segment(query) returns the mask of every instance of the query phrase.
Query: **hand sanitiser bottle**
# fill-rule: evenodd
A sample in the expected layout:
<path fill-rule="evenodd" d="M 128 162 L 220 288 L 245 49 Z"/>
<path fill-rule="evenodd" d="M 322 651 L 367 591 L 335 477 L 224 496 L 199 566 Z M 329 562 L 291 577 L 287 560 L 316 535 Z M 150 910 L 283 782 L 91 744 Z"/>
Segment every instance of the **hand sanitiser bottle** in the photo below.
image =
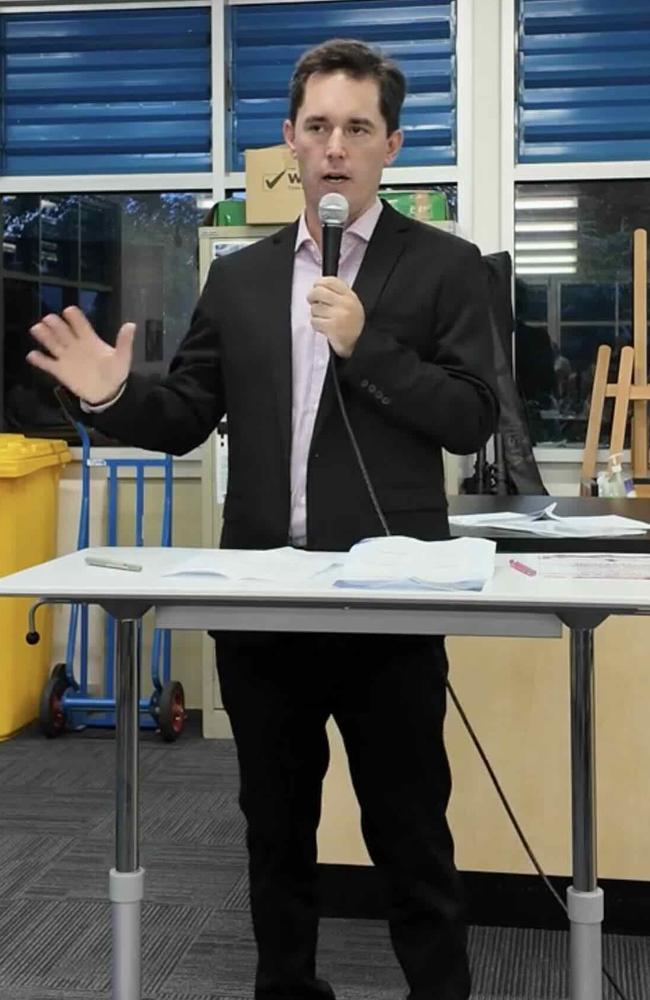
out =
<path fill-rule="evenodd" d="M 608 465 L 606 477 L 607 493 L 608 497 L 635 497 L 636 494 L 631 476 L 626 476 L 623 471 L 620 452 L 611 455 L 608 461 Z"/>

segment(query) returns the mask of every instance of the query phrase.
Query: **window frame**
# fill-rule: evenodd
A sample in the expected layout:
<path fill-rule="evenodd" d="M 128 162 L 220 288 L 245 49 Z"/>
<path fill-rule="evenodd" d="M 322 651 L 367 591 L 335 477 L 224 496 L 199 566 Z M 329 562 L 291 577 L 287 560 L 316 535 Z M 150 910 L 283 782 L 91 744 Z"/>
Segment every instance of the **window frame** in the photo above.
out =
<path fill-rule="evenodd" d="M 455 0 L 456 6 L 455 20 L 456 32 L 456 137 L 457 155 L 455 164 L 412 167 L 393 167 L 384 169 L 382 180 L 383 186 L 410 184 L 455 184 L 457 188 L 458 222 L 461 232 L 469 233 L 471 218 L 471 144 L 472 126 L 471 111 L 472 61 L 472 24 L 473 0 Z M 225 18 L 226 7 L 235 6 L 286 4 L 301 2 L 300 0 L 214 0 L 215 4 L 222 4 Z M 224 170 L 225 189 L 243 189 L 245 182 L 244 171 L 230 172 Z M 309 0 L 313 3 L 329 2 L 327 0 Z M 225 110 L 225 100 L 222 106 Z"/>
<path fill-rule="evenodd" d="M 34 0 L 23 0 L 3 7 L 2 14 L 113 10 L 160 9 L 167 7 L 208 7 L 211 11 L 212 137 L 213 151 L 222 151 L 213 156 L 212 171 L 196 173 L 107 174 L 61 175 L 34 175 L 18 177 L 0 176 L 0 194 L 39 192 L 46 187 L 59 194 L 80 190 L 114 192 L 167 190 L 210 191 L 214 202 L 223 199 L 229 190 L 244 189 L 245 173 L 226 171 L 226 72 L 225 19 L 227 6 L 257 3 L 292 3 L 298 0 L 127 0 L 77 3 Z M 470 234 L 472 215 L 471 167 L 472 111 L 472 26 L 473 0 L 456 0 L 457 136 L 457 163 L 447 166 L 386 168 L 382 181 L 384 185 L 455 184 L 457 188 L 458 222 L 461 233 Z M 328 0 L 310 0 L 316 4 Z"/>

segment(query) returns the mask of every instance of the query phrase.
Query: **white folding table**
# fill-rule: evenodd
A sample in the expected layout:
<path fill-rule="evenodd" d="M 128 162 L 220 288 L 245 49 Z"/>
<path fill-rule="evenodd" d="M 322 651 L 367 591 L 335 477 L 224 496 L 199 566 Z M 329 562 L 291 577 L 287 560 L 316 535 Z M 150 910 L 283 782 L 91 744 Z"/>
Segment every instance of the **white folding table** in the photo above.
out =
<path fill-rule="evenodd" d="M 597 883 L 596 848 L 593 630 L 610 615 L 650 614 L 650 581 L 616 580 L 560 580 L 525 576 L 509 567 L 509 556 L 497 555 L 497 572 L 483 592 L 368 591 L 301 584 L 281 587 L 258 583 L 237 584 L 205 576 L 168 576 L 197 550 L 161 548 L 109 548 L 77 552 L 0 579 L 0 596 L 34 596 L 45 602 L 79 602 L 99 605 L 116 618 L 117 639 L 116 788 L 115 865 L 108 876 L 113 928 L 113 1000 L 141 1000 L 140 907 L 144 892 L 144 871 L 139 865 L 138 797 L 138 685 L 136 623 L 153 606 L 158 627 L 175 629 L 471 635 L 559 638 L 563 624 L 570 629 L 572 821 L 572 886 L 567 890 L 570 927 L 570 1000 L 602 1000 L 601 945 L 603 894 Z M 84 558 L 88 554 L 143 565 L 141 573 L 88 566 Z"/>

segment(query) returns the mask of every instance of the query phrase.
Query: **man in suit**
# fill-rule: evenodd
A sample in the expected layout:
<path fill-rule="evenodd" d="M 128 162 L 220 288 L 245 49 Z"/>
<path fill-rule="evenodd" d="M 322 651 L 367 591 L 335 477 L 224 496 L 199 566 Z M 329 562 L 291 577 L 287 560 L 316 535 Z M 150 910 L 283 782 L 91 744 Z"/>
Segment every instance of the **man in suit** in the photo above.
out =
<path fill-rule="evenodd" d="M 361 43 L 335 40 L 303 55 L 293 76 L 284 135 L 299 164 L 307 204 L 302 218 L 279 233 L 214 264 L 184 339 L 166 377 L 149 378 L 130 371 L 133 324 L 122 326 L 114 349 L 100 340 L 77 309 L 46 317 L 31 331 L 48 353 L 32 351 L 29 361 L 53 374 L 82 401 L 97 427 L 127 444 L 181 454 L 203 442 L 227 410 L 230 463 L 222 546 L 246 548 L 292 545 L 341 551 L 362 538 L 384 532 L 354 448 L 358 446 L 389 532 L 437 540 L 448 536 L 441 449 L 470 454 L 485 442 L 495 428 L 496 412 L 485 286 L 478 250 L 467 242 L 400 216 L 376 197 L 383 167 L 395 160 L 403 138 L 398 126 L 405 81 L 398 67 Z M 470 986 L 459 886 L 445 814 L 451 780 L 442 737 L 447 663 L 441 637 L 228 634 L 217 636 L 217 661 L 222 693 L 236 739 L 249 852 L 251 909 L 258 948 L 255 1000 L 333 998 L 331 986 L 317 977 L 316 832 L 328 755 L 325 721 L 333 715 L 345 741 L 368 849 L 386 884 L 391 938 L 414 1000 L 466 1000 Z M 319 199 L 331 190 L 345 194 L 350 206 L 338 277 L 321 278 Z M 331 351 L 354 443 L 337 402 L 328 361 Z"/>

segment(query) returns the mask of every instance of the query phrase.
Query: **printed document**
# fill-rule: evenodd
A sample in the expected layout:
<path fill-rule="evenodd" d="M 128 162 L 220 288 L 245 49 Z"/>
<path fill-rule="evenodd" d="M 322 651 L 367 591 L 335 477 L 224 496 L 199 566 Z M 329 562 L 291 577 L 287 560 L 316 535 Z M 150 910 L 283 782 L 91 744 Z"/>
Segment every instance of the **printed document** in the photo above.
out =
<path fill-rule="evenodd" d="M 539 553 L 533 558 L 526 556 L 527 562 L 536 567 L 538 574 L 547 578 L 577 579 L 650 580 L 650 554 L 640 553 Z"/>

